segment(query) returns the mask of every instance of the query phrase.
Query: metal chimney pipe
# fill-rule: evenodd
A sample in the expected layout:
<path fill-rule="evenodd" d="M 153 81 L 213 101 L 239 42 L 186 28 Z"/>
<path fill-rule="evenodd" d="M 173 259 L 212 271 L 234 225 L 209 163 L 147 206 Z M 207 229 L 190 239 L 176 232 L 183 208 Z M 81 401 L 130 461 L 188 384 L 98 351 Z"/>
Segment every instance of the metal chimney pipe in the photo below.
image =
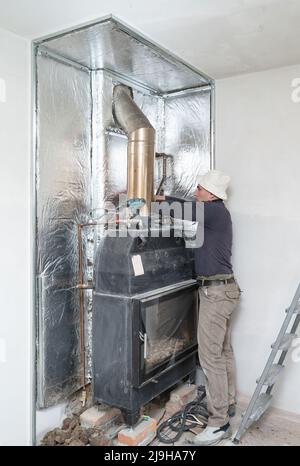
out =
<path fill-rule="evenodd" d="M 155 141 L 155 131 L 146 117 L 133 100 L 132 92 L 130 88 L 124 85 L 115 85 L 113 92 L 113 108 L 115 120 L 128 136 L 128 145 L 127 152 L 128 156 L 127 181 L 127 193 L 128 199 L 135 198 L 142 198 L 146 200 L 146 206 L 141 211 L 143 214 L 147 214 L 147 207 L 150 212 L 150 204 L 153 199 L 154 163 L 155 151 L 154 147 Z"/>

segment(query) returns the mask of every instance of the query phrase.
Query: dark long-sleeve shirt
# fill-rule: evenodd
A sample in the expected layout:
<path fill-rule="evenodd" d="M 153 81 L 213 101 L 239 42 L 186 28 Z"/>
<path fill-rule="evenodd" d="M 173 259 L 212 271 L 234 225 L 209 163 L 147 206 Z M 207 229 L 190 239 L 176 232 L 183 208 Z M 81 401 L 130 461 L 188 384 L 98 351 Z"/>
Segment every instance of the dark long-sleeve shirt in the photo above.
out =
<path fill-rule="evenodd" d="M 203 202 L 204 208 L 204 241 L 202 246 L 194 249 L 195 259 L 195 271 L 196 275 L 204 276 L 227 275 L 232 275 L 233 273 L 231 262 L 232 246 L 232 225 L 231 216 L 224 204 L 222 200 L 211 201 Z M 196 213 L 196 201 L 189 201 L 193 203 L 192 210 L 192 220 L 197 222 Z M 165 198 L 169 202 L 178 201 L 183 202 L 186 200 L 168 196 Z M 203 225 L 199 225 L 198 228 L 203 228 Z"/>

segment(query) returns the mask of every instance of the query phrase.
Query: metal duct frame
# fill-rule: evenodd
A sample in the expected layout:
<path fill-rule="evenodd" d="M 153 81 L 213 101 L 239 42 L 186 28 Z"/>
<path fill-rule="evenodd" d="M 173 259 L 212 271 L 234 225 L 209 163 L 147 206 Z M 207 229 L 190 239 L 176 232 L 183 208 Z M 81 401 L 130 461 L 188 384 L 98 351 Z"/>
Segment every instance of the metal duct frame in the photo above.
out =
<path fill-rule="evenodd" d="M 50 59 L 81 71 L 85 71 L 92 78 L 93 70 L 67 57 L 55 53 L 46 49 L 47 42 L 57 37 L 76 32 L 81 29 L 86 29 L 93 25 L 102 23 L 113 20 L 122 30 L 131 34 L 146 45 L 151 45 L 153 49 L 164 51 L 164 49 L 145 38 L 120 22 L 110 15 L 110 16 L 86 24 L 77 28 L 69 29 L 61 33 L 55 33 L 48 36 L 35 40 L 32 44 L 32 144 L 32 230 L 33 259 L 32 264 L 33 275 L 35 274 L 37 253 L 35 237 L 37 213 L 36 206 L 37 195 L 36 192 L 36 164 L 38 152 L 37 121 L 37 55 L 43 55 Z M 210 110 L 210 158 L 211 168 L 215 166 L 214 151 L 214 80 L 206 76 L 208 84 L 185 88 L 163 93 L 161 93 L 137 80 L 111 69 L 103 68 L 102 71 L 113 79 L 114 84 L 124 84 L 146 95 L 155 95 L 161 97 L 167 101 L 180 95 L 184 96 L 193 93 L 209 93 L 211 105 Z M 32 371 L 32 407 L 33 411 L 32 416 L 32 442 L 35 443 L 35 419 L 37 380 L 34 367 Z M 36 336 L 39 330 L 33 313 L 32 328 L 32 345 L 33 361 L 37 360 Z M 37 282 L 34 276 L 32 291 L 32 300 L 37 314 L 38 292 Z M 172 54 L 165 50 L 171 59 L 183 64 L 192 71 L 195 71 L 205 77 L 205 75 Z"/>
<path fill-rule="evenodd" d="M 137 40 L 142 44 L 150 48 L 154 51 L 158 51 L 160 55 L 163 54 L 166 60 L 168 60 L 170 63 L 175 62 L 184 66 L 186 70 L 197 74 L 207 83 L 195 87 L 206 87 L 206 85 L 214 85 L 214 79 L 184 60 L 147 37 L 140 32 L 134 29 L 123 21 L 119 20 L 116 16 L 109 14 L 101 18 L 83 23 L 76 28 L 72 27 L 59 31 L 56 33 L 43 36 L 34 40 L 33 46 L 45 46 L 46 51 L 47 43 L 55 39 L 61 38 L 73 33 L 78 33 L 93 27 L 93 26 L 104 25 L 110 22 L 115 24 L 119 30 Z M 116 73 L 122 80 L 122 76 L 127 77 L 121 73 L 117 73 L 113 70 L 106 68 L 90 68 L 83 64 L 73 60 L 76 67 L 81 66 L 90 71 L 104 71 L 111 72 L 112 74 Z M 56 54 L 60 59 L 67 60 L 71 63 L 72 61 L 68 57 L 64 57 L 60 54 Z M 180 92 L 185 89 L 172 89 L 171 94 L 174 92 Z M 152 92 L 160 94 L 156 89 L 151 89 Z M 143 87 L 142 83 L 138 81 L 134 81 L 139 85 Z M 54 52 L 48 51 L 52 54 Z"/>

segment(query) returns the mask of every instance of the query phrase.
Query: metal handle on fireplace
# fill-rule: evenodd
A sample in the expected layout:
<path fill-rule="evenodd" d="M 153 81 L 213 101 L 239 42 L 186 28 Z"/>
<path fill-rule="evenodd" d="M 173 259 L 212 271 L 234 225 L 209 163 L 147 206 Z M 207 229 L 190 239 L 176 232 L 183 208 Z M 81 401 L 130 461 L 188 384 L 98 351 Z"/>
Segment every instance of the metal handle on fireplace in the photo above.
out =
<path fill-rule="evenodd" d="M 144 359 L 148 358 L 147 357 L 147 334 L 140 331 L 139 333 L 139 337 L 140 339 L 144 344 Z"/>
<path fill-rule="evenodd" d="M 147 335 L 148 334 L 144 333 L 144 359 L 148 358 L 147 357 Z"/>

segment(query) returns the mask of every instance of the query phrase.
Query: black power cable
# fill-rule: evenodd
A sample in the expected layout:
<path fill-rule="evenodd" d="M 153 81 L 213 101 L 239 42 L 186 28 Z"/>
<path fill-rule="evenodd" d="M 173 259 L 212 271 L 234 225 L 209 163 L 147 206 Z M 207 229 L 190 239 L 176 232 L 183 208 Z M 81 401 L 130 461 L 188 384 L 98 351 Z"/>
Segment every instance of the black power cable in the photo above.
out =
<path fill-rule="evenodd" d="M 193 416 L 199 417 L 205 426 L 208 418 L 208 413 L 207 409 L 206 404 L 204 400 L 206 396 L 205 390 L 201 390 L 199 386 L 197 398 L 193 401 L 187 404 L 184 409 L 177 412 L 172 417 L 165 421 L 158 427 L 157 432 L 157 439 L 163 443 L 169 444 L 173 444 L 178 441 L 181 436 L 184 432 L 188 431 L 199 425 L 197 422 L 192 422 Z M 171 437 L 162 432 L 167 429 L 170 429 L 174 432 L 176 432 L 175 436 Z"/>

